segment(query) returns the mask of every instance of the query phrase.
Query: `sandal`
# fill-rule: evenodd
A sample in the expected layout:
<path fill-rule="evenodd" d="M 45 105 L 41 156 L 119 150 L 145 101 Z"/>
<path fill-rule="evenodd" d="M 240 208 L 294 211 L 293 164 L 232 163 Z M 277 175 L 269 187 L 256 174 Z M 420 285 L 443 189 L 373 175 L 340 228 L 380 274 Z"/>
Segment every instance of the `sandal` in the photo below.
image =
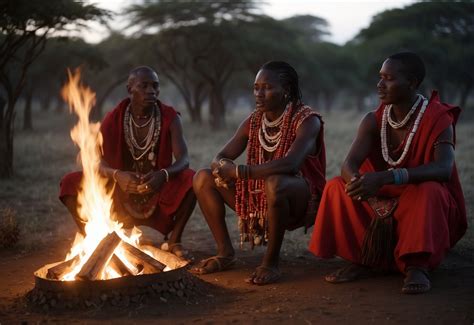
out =
<path fill-rule="evenodd" d="M 255 271 L 250 277 L 245 280 L 246 283 L 260 285 L 264 285 L 274 283 L 278 281 L 281 277 L 281 271 L 276 267 L 258 266 Z M 261 273 L 266 273 L 262 277 Z"/>
<path fill-rule="evenodd" d="M 419 294 L 428 292 L 431 288 L 431 283 L 429 279 L 429 275 L 426 269 L 418 267 L 407 267 L 406 272 L 406 276 L 404 280 L 404 284 L 401 291 L 405 294 Z"/>
<path fill-rule="evenodd" d="M 201 275 L 213 273 L 223 271 L 229 268 L 235 264 L 236 260 L 234 256 L 224 257 L 226 256 L 212 256 L 212 257 L 202 260 L 196 265 L 189 270 L 193 273 Z"/>
<path fill-rule="evenodd" d="M 330 274 L 325 276 L 324 280 L 330 283 L 335 284 L 350 282 L 360 279 L 369 277 L 372 273 L 369 268 L 358 264 L 351 263 L 351 264 L 345 266 Z"/>

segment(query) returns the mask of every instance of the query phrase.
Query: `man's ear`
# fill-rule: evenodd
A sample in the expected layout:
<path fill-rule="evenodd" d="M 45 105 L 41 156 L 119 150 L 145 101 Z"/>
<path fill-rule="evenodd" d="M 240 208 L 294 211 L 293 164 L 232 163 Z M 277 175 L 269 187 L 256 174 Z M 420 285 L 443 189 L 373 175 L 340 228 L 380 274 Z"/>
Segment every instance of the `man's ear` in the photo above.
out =
<path fill-rule="evenodd" d="M 415 76 L 411 76 L 409 79 L 409 86 L 410 90 L 416 90 L 419 86 L 419 81 Z"/>

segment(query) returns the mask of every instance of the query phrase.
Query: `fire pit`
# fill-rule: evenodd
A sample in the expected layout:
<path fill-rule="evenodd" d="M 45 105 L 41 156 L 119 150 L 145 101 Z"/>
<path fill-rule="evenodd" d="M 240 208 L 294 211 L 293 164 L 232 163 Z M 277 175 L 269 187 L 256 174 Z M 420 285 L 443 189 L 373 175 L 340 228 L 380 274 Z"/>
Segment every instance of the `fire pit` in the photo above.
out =
<path fill-rule="evenodd" d="M 139 303 L 152 295 L 165 302 L 171 296 L 183 297 L 188 296 L 199 281 L 184 269 L 188 262 L 170 253 L 149 245 L 140 239 L 141 233 L 138 228 L 124 229 L 119 221 L 121 216 L 112 215 L 112 190 L 107 187 L 108 180 L 100 174 L 99 169 L 101 146 L 102 141 L 99 123 L 89 123 L 89 114 L 95 99 L 95 94 L 88 88 L 81 85 L 79 70 L 74 74 L 69 73 L 69 82 L 63 89 L 63 96 L 80 119 L 71 132 L 71 137 L 80 149 L 80 160 L 83 172 L 81 188 L 78 194 L 78 207 L 77 212 L 85 223 L 84 235 L 79 233 L 64 261 L 44 266 L 35 272 L 35 287 L 28 295 L 28 301 L 47 309 L 54 307 L 88 307 L 109 304 L 115 306 L 127 306 L 131 303 Z"/>
<path fill-rule="evenodd" d="M 78 281 L 64 281 L 48 279 L 47 274 L 49 268 L 57 264 L 57 263 L 39 268 L 35 273 L 35 288 L 29 292 L 27 298 L 29 303 L 34 307 L 39 307 L 46 311 L 50 309 L 91 308 L 98 308 L 106 306 L 127 307 L 136 304 L 142 304 L 152 299 L 166 302 L 171 298 L 188 299 L 205 291 L 205 284 L 200 280 L 192 275 L 183 267 L 166 272 L 122 277 L 108 280 Z"/>

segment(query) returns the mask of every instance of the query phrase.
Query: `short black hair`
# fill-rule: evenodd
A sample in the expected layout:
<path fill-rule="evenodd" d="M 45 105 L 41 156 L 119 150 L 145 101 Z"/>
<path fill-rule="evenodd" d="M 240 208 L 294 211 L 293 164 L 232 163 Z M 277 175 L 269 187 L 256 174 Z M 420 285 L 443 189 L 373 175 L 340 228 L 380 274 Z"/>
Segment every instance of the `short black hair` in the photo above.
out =
<path fill-rule="evenodd" d="M 283 86 L 287 88 L 289 92 L 289 100 L 292 104 L 296 106 L 302 103 L 302 96 L 301 91 L 299 85 L 299 78 L 297 73 L 295 69 L 291 65 L 286 62 L 282 61 L 270 61 L 261 66 L 260 70 L 269 70 L 278 73 L 279 79 Z"/>
<path fill-rule="evenodd" d="M 400 61 L 405 68 L 403 72 L 409 77 L 413 77 L 417 79 L 418 83 L 417 84 L 417 88 L 421 84 L 424 79 L 426 72 L 424 63 L 420 56 L 415 53 L 411 52 L 400 52 L 389 56 L 388 59 Z"/>

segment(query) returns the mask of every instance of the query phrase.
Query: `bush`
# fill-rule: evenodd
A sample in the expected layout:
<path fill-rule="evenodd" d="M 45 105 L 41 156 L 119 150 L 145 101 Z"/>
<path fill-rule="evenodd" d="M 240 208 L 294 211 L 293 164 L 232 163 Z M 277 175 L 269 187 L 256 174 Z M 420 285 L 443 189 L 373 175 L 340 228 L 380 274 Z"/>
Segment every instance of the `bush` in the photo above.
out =
<path fill-rule="evenodd" d="M 16 218 L 16 213 L 13 209 L 7 208 L 0 211 L 0 248 L 7 248 L 12 247 L 18 243 L 20 236 L 20 228 Z"/>

